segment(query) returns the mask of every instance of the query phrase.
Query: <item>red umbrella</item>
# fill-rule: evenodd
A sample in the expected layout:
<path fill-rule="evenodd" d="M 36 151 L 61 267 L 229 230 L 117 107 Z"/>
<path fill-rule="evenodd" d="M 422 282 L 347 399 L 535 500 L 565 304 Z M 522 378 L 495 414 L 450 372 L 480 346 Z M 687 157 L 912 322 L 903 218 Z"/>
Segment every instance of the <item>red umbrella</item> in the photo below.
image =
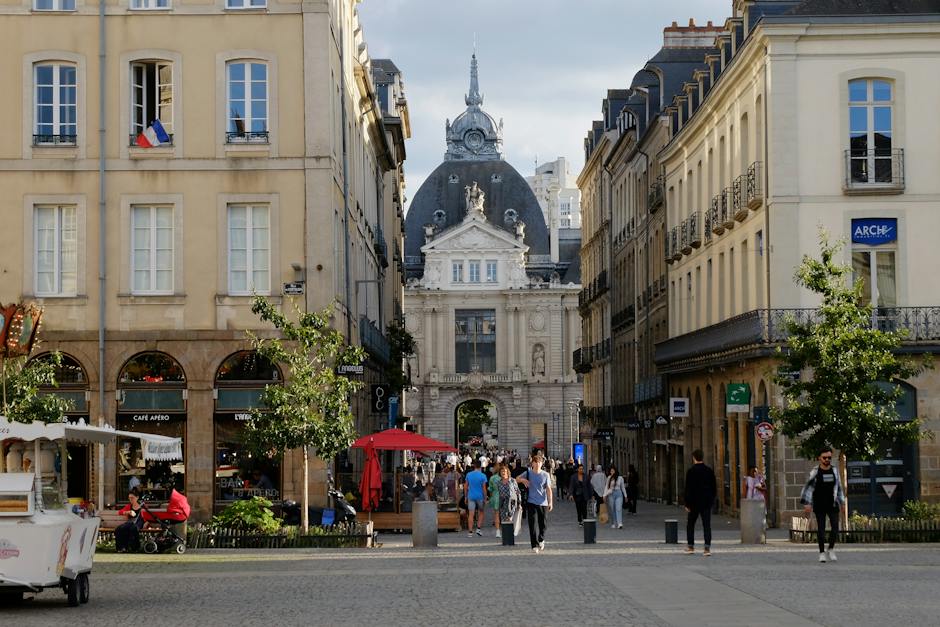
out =
<path fill-rule="evenodd" d="M 362 477 L 359 486 L 359 491 L 362 498 L 362 509 L 367 512 L 371 512 L 378 508 L 381 497 L 382 487 L 382 482 L 381 471 L 374 446 L 370 443 L 366 448 L 366 459 Z"/>
<path fill-rule="evenodd" d="M 373 434 L 362 436 L 353 443 L 352 448 L 367 448 L 371 445 L 380 450 L 440 451 L 445 452 L 457 451 L 455 448 L 443 442 L 429 438 L 413 432 L 393 428 Z"/>

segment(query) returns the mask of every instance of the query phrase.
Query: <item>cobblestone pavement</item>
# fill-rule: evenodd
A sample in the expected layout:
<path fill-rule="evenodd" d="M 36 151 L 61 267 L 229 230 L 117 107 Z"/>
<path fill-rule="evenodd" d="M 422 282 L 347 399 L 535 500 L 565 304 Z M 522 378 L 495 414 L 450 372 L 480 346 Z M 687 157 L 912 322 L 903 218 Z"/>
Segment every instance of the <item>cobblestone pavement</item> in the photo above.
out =
<path fill-rule="evenodd" d="M 538 556 L 530 551 L 525 528 L 513 548 L 500 546 L 491 529 L 484 538 L 442 533 L 438 549 L 413 550 L 409 535 L 381 534 L 382 547 L 372 550 L 223 551 L 190 552 L 183 556 L 98 555 L 92 578 L 92 600 L 87 606 L 68 608 L 60 591 L 46 591 L 16 608 L 0 608 L 0 625 L 45 626 L 61 621 L 74 625 L 142 624 L 147 625 L 441 625 L 504 622 L 514 625 L 559 625 L 563 624 L 650 625 L 936 625 L 940 610 L 940 551 L 933 545 L 859 545 L 840 547 L 838 563 L 818 564 L 814 546 L 789 544 L 784 531 L 772 530 L 767 546 L 741 546 L 734 521 L 715 518 L 714 557 L 684 556 L 680 546 L 663 544 L 663 518 L 683 518 L 677 508 L 646 504 L 638 517 L 627 517 L 624 530 L 600 529 L 596 545 L 584 545 L 571 504 L 563 503 L 550 517 L 546 551 Z"/>

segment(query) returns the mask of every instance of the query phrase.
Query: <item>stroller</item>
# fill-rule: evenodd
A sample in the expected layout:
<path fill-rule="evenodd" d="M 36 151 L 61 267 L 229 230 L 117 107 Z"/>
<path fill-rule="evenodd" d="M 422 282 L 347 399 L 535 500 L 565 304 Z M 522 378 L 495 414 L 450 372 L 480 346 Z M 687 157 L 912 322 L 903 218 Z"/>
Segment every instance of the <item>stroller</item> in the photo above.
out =
<path fill-rule="evenodd" d="M 185 538 L 181 537 L 177 531 L 179 524 L 187 520 L 191 511 L 188 501 L 184 495 L 173 489 L 168 502 L 166 512 L 154 512 L 147 507 L 145 499 L 140 501 L 145 514 L 145 520 L 151 523 L 156 523 L 160 528 L 159 533 L 143 542 L 141 546 L 144 553 L 153 554 L 174 551 L 178 554 L 184 554 L 186 550 Z"/>

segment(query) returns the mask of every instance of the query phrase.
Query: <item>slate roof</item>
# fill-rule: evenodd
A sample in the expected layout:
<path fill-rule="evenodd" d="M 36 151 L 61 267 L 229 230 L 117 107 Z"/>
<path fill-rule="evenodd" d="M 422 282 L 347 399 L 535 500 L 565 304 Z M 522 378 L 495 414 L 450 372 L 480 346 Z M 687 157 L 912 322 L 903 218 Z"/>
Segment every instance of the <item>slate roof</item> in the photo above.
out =
<path fill-rule="evenodd" d="M 389 73 L 400 73 L 399 69 L 391 59 L 372 59 L 371 62 L 373 68 L 379 69 Z"/>
<path fill-rule="evenodd" d="M 824 16 L 884 15 L 901 14 L 921 14 L 940 13 L 940 0 L 806 0 L 789 11 L 787 15 Z"/>

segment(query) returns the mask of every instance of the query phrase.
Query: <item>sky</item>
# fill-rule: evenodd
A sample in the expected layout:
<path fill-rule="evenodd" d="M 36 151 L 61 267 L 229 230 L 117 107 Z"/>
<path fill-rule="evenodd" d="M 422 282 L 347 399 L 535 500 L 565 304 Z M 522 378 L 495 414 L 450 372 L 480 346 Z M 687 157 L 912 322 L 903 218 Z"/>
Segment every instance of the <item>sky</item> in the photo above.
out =
<path fill-rule="evenodd" d="M 358 11 L 371 58 L 391 58 L 403 73 L 412 129 L 405 162 L 406 198 L 412 199 L 423 181 L 442 160 L 445 150 L 445 119 L 452 120 L 466 108 L 463 98 L 468 89 L 470 57 L 476 44 L 484 111 L 504 121 L 504 156 L 524 177 L 533 174 L 536 157 L 541 164 L 561 156 L 568 158 L 572 175 L 576 177 L 583 165 L 583 140 L 593 120 L 601 118 L 601 103 L 608 89 L 627 88 L 636 72 L 662 45 L 662 29 L 675 21 L 685 26 L 692 17 L 699 26 L 710 20 L 721 25 L 731 13 L 733 0 L 363 0 Z"/>

